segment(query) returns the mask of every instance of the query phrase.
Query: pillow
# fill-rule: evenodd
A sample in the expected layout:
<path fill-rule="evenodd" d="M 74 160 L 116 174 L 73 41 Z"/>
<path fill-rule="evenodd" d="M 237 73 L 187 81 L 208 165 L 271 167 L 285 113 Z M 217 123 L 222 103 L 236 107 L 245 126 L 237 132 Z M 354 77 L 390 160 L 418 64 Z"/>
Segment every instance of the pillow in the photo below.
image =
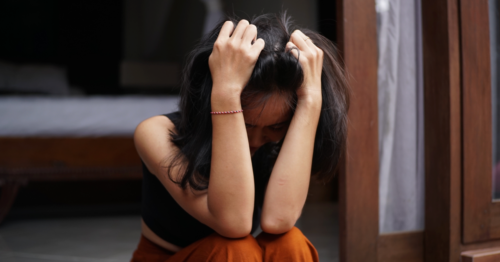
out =
<path fill-rule="evenodd" d="M 16 65 L 0 62 L 0 91 L 4 92 L 23 93 L 37 93 L 59 95 L 65 95 L 69 93 L 69 88 L 65 70 L 62 68 L 50 65 Z"/>

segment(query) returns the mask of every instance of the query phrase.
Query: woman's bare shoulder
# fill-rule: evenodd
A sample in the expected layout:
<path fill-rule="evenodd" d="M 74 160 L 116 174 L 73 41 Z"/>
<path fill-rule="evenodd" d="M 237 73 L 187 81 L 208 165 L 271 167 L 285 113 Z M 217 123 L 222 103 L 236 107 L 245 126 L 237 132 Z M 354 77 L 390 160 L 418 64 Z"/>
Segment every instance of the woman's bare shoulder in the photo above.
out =
<path fill-rule="evenodd" d="M 137 127 L 134 133 L 134 142 L 139 155 L 148 168 L 153 174 L 157 174 L 157 173 L 161 167 L 164 160 L 169 158 L 174 152 L 176 148 L 170 140 L 170 132 L 176 132 L 174 123 L 167 117 L 162 115 L 158 115 L 147 119 L 141 122 Z"/>
<path fill-rule="evenodd" d="M 157 115 L 144 120 L 138 125 L 134 134 L 134 139 L 138 132 L 139 132 L 140 135 L 144 133 L 149 134 L 151 133 L 149 132 L 166 132 L 175 131 L 175 126 L 173 122 L 166 116 L 162 115 Z"/>

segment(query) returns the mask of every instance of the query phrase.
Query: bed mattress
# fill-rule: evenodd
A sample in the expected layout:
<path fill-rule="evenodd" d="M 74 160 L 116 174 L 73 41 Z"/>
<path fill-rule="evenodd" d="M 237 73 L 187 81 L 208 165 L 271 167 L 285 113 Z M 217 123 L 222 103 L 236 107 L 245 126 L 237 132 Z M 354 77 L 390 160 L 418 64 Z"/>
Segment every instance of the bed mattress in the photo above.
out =
<path fill-rule="evenodd" d="M 111 136 L 132 136 L 137 125 L 143 120 L 153 116 L 172 112 L 178 109 L 179 96 L 101 96 L 75 97 L 5 96 L 0 98 L 0 136 L 5 137 L 88 137 Z"/>

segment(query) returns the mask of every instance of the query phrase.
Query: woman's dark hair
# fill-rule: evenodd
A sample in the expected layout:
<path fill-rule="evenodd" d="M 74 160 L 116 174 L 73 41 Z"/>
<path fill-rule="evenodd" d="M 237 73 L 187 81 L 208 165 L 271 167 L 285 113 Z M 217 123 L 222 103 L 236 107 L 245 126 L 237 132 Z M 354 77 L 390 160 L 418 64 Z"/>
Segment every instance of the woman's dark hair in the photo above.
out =
<path fill-rule="evenodd" d="M 181 114 L 180 120 L 174 122 L 178 133 L 170 132 L 171 140 L 180 150 L 178 154 L 172 159 L 167 160 L 170 179 L 185 189 L 188 185 L 195 190 L 205 190 L 208 186 L 210 171 L 212 143 L 211 100 L 212 80 L 208 60 L 223 23 L 218 24 L 196 47 L 190 54 L 183 72 L 181 88 L 181 98 L 179 106 Z M 344 72 L 338 58 L 337 50 L 331 41 L 317 33 L 306 29 L 301 29 L 324 53 L 324 60 L 322 74 L 322 108 L 315 140 L 312 167 L 312 174 L 322 181 L 327 181 L 334 176 L 340 157 L 344 151 L 347 129 L 347 113 L 349 105 L 349 91 Z M 256 16 L 248 21 L 257 27 L 257 37 L 265 40 L 265 46 L 257 61 L 249 82 L 242 92 L 242 97 L 267 97 L 276 93 L 287 96 L 290 106 L 294 111 L 296 103 L 296 91 L 301 86 L 304 76 L 299 62 L 289 50 L 284 49 L 295 28 L 286 12 L 281 15 L 267 14 Z M 256 157 L 262 159 L 270 159 L 267 165 L 272 167 L 283 141 L 269 145 L 265 145 L 254 154 L 268 154 L 269 158 Z M 170 171 L 172 167 L 183 163 L 187 163 L 181 171 L 179 177 L 172 177 Z M 233 18 L 228 18 L 236 25 L 239 19 Z M 261 99 L 263 104 L 267 101 Z"/>

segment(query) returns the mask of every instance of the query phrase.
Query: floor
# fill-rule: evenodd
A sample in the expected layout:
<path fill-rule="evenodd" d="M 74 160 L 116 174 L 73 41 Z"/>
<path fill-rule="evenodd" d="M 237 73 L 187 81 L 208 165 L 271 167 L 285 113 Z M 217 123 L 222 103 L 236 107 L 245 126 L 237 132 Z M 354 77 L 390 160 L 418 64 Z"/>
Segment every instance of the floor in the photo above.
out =
<path fill-rule="evenodd" d="M 59 217 L 19 219 L 9 219 L 0 226 L 0 262 L 42 262 L 55 261 L 94 262 L 115 262 L 129 261 L 140 237 L 140 217 L 136 215 L 122 215 L 104 216 L 95 215 L 88 217 L 69 217 L 65 218 Z M 306 203 L 302 216 L 297 225 L 309 239 L 317 249 L 322 262 L 338 262 L 338 224 L 337 205 L 329 202 Z"/>

